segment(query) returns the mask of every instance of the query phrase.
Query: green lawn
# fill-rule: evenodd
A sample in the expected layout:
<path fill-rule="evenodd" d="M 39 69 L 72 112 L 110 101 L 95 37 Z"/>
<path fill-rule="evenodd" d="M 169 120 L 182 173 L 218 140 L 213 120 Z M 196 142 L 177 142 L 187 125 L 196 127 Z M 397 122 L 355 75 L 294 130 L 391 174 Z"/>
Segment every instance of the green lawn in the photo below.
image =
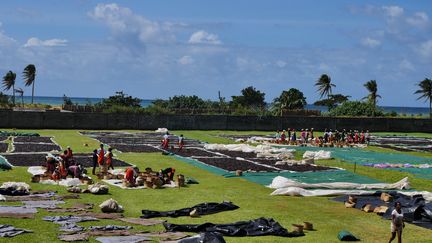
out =
<path fill-rule="evenodd" d="M 316 231 L 306 232 L 306 236 L 297 238 L 267 237 L 226 237 L 227 242 L 338 242 L 336 236 L 339 231 L 343 229 L 349 230 L 365 242 L 385 242 L 389 236 L 390 222 L 382 219 L 373 213 L 368 214 L 354 209 L 346 209 L 343 204 L 331 201 L 326 197 L 312 197 L 308 198 L 280 196 L 269 196 L 272 190 L 241 178 L 226 178 L 215 175 L 169 156 L 164 156 L 158 153 L 147 154 L 131 153 L 115 153 L 119 158 L 137 165 L 141 168 L 150 167 L 155 170 L 167 167 L 175 167 L 177 172 L 197 179 L 200 184 L 178 189 L 142 190 L 124 190 L 110 186 L 110 195 L 95 195 L 81 194 L 81 200 L 68 200 L 68 205 L 76 201 L 98 204 L 109 198 L 115 198 L 125 209 L 125 216 L 140 217 L 142 209 L 168 210 L 181 208 L 204 202 L 229 200 L 240 206 L 240 209 L 196 218 L 183 217 L 167 220 L 174 223 L 202 223 L 206 222 L 223 223 L 253 219 L 259 217 L 271 217 L 279 222 L 289 230 L 293 228 L 291 224 L 309 221 L 313 223 Z M 26 234 L 8 239 L 0 239 L 5 242 L 57 242 L 58 225 L 40 220 L 43 216 L 56 214 L 49 214 L 40 209 L 36 219 L 12 219 L 0 218 L 0 224 L 11 224 L 18 227 L 34 230 L 34 234 Z M 62 147 L 71 146 L 75 152 L 89 152 L 98 145 L 97 141 L 80 135 L 77 131 L 67 130 L 39 130 L 40 135 L 53 136 Z M 405 173 L 358 166 L 356 172 L 365 175 L 387 182 L 394 182 L 404 177 Z M 403 235 L 404 242 L 430 242 L 432 231 L 408 224 Z M 201 139 L 208 142 L 224 142 L 217 135 L 221 133 L 231 134 L 239 132 L 213 131 L 174 131 L 177 133 L 182 132 L 186 137 Z M 14 168 L 12 171 L 0 171 L 0 182 L 11 181 L 17 181 L 30 182 L 30 177 L 25 168 Z M 57 191 L 61 194 L 67 194 L 65 188 L 58 186 L 49 186 L 38 184 L 30 184 L 33 189 L 51 189 Z M 430 182 L 426 180 L 412 178 L 413 186 L 421 190 L 430 189 Z M 152 231 L 163 230 L 163 226 L 133 226 L 137 231 Z M 337 161 L 331 160 L 319 163 L 352 169 L 352 165 Z M 84 223 L 80 225 L 102 225 L 109 224 L 126 225 L 118 221 L 102 220 L 95 223 Z M 242 134 L 261 134 L 258 132 L 242 132 Z M 90 147 L 84 147 L 85 142 Z M 94 211 L 98 211 L 97 205 Z M 90 242 L 95 242 L 93 238 Z"/>

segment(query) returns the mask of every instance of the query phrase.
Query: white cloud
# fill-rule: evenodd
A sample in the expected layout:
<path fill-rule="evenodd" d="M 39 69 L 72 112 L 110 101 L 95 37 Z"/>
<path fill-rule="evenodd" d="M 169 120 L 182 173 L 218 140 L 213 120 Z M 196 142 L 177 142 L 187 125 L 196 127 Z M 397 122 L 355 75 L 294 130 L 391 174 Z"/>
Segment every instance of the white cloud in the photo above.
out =
<path fill-rule="evenodd" d="M 414 71 L 415 69 L 413 64 L 409 61 L 405 59 L 404 60 L 403 59 L 399 65 L 400 68 L 406 70 Z"/>
<path fill-rule="evenodd" d="M 277 61 L 276 62 L 276 66 L 281 67 L 279 68 L 284 68 L 287 64 L 285 61 L 279 60 Z"/>
<path fill-rule="evenodd" d="M 382 8 L 384 12 L 384 14 L 388 16 L 389 17 L 394 18 L 402 16 L 404 12 L 404 9 L 402 7 L 396 6 L 382 6 Z"/>
<path fill-rule="evenodd" d="M 381 41 L 368 37 L 361 39 L 361 44 L 368 47 L 373 48 L 378 46 L 381 45 Z"/>
<path fill-rule="evenodd" d="M 428 41 L 421 43 L 416 49 L 419 54 L 425 57 L 429 57 L 432 56 L 432 40 L 428 40 Z"/>
<path fill-rule="evenodd" d="M 7 46 L 12 45 L 16 43 L 16 40 L 11 37 L 7 36 L 3 31 L 1 28 L 2 27 L 2 23 L 0 21 L 0 46 Z"/>
<path fill-rule="evenodd" d="M 41 40 L 35 37 L 30 37 L 24 46 L 25 47 L 31 47 L 44 46 L 48 47 L 61 46 L 66 46 L 68 41 L 64 39 L 55 39 Z"/>
<path fill-rule="evenodd" d="M 93 11 L 89 13 L 92 18 L 106 24 L 117 37 L 126 39 L 130 39 L 130 36 L 143 43 L 150 42 L 167 42 L 172 41 L 175 39 L 174 35 L 170 32 L 172 25 L 171 23 L 164 24 L 149 20 L 139 15 L 134 14 L 129 8 L 122 7 L 114 3 L 110 4 L 98 4 Z"/>
<path fill-rule="evenodd" d="M 416 12 L 412 17 L 408 17 L 406 20 L 407 23 L 415 27 L 422 28 L 428 26 L 429 22 L 429 18 L 427 14 L 424 12 Z"/>
<path fill-rule="evenodd" d="M 218 44 L 222 44 L 217 35 L 209 33 L 208 33 L 202 30 L 201 30 L 194 33 L 190 36 L 189 43 L 194 44 L 212 44 L 216 45 Z"/>
<path fill-rule="evenodd" d="M 187 55 L 182 57 L 178 60 L 178 62 L 179 64 L 186 65 L 194 63 L 194 59 L 191 57 Z"/>

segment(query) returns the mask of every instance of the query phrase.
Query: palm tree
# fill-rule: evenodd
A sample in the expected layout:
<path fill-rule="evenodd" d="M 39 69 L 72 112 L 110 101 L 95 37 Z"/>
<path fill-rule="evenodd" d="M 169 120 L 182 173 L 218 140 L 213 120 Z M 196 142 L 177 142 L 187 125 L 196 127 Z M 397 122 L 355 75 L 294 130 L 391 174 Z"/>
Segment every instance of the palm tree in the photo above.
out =
<path fill-rule="evenodd" d="M 429 107 L 430 119 L 432 119 L 432 80 L 427 78 L 425 79 L 419 83 L 418 82 L 418 86 L 421 88 L 414 93 L 416 94 L 420 94 L 420 95 L 417 100 L 424 98 L 424 99 L 429 100 Z"/>
<path fill-rule="evenodd" d="M 307 104 L 304 95 L 300 90 L 293 88 L 292 88 L 287 91 L 283 91 L 280 96 L 275 98 L 273 101 L 272 109 L 274 114 L 282 116 L 284 110 L 303 110 L 305 105 Z"/>
<path fill-rule="evenodd" d="M 371 80 L 364 84 L 364 87 L 369 91 L 369 95 L 363 99 L 368 99 L 370 103 L 372 103 L 376 108 L 377 98 L 381 98 L 381 96 L 377 94 L 377 85 L 376 80 Z"/>
<path fill-rule="evenodd" d="M 24 90 L 21 88 L 17 88 L 19 89 L 15 89 L 15 92 L 19 94 L 20 94 L 22 102 L 22 107 L 24 107 L 24 103 L 23 98 Z"/>
<path fill-rule="evenodd" d="M 317 90 L 320 94 L 320 98 L 321 98 L 326 95 L 327 95 L 328 99 L 330 94 L 331 96 L 332 92 L 332 87 L 336 87 L 337 86 L 331 83 L 331 77 L 326 74 L 324 74 L 316 81 L 315 86 L 318 86 L 318 90 Z"/>
<path fill-rule="evenodd" d="M 35 65 L 31 64 L 27 65 L 29 66 L 26 66 L 23 72 L 24 79 L 25 83 L 25 86 L 29 86 L 32 85 L 32 103 L 33 105 L 34 95 L 34 86 L 36 74 L 36 69 Z"/>
<path fill-rule="evenodd" d="M 10 71 L 6 73 L 6 74 L 3 78 L 3 84 L 4 90 L 10 90 L 12 87 L 13 95 L 13 103 L 15 106 L 15 93 L 14 84 L 15 86 L 16 73 Z"/>

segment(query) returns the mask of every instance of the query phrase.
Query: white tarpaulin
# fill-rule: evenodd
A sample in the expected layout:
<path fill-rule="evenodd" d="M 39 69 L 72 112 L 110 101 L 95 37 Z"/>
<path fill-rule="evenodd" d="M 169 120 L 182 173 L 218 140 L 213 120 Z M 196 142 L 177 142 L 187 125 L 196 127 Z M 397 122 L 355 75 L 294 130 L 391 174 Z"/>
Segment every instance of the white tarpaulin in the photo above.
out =
<path fill-rule="evenodd" d="M 407 176 L 399 181 L 395 183 L 391 184 L 386 183 L 364 184 L 345 182 L 320 183 L 303 183 L 290 179 L 280 176 L 276 176 L 268 187 L 275 189 L 278 189 L 290 187 L 306 188 L 311 189 L 321 188 L 332 189 L 349 189 L 366 190 L 385 189 L 383 190 L 396 189 L 401 190 L 406 189 L 410 189 L 410 184 Z"/>
<path fill-rule="evenodd" d="M 262 153 L 273 154 L 288 153 L 292 153 L 296 150 L 292 149 L 282 148 L 275 148 L 268 145 L 263 145 L 253 146 L 246 144 L 206 144 L 203 148 L 210 150 L 217 150 L 224 151 L 222 150 L 248 152 Z"/>
<path fill-rule="evenodd" d="M 43 175 L 45 173 L 46 169 L 45 167 L 39 166 L 30 166 L 27 171 L 31 174 L 34 175 Z"/>
<path fill-rule="evenodd" d="M 270 194 L 272 195 L 276 195 L 297 196 L 302 196 L 306 197 L 311 196 L 327 196 L 348 195 L 369 195 L 375 193 L 375 191 L 353 190 L 346 190 L 326 189 L 308 190 L 303 188 L 297 187 L 286 187 L 284 188 L 276 189 L 275 191 Z"/>
<path fill-rule="evenodd" d="M 158 128 L 158 129 L 154 131 L 157 133 L 167 133 L 168 131 L 168 129 L 166 128 Z"/>
<path fill-rule="evenodd" d="M 307 151 L 303 154 L 303 158 L 306 159 L 313 159 L 317 160 L 324 159 L 331 159 L 331 151 L 328 151 L 320 150 L 318 151 Z"/>

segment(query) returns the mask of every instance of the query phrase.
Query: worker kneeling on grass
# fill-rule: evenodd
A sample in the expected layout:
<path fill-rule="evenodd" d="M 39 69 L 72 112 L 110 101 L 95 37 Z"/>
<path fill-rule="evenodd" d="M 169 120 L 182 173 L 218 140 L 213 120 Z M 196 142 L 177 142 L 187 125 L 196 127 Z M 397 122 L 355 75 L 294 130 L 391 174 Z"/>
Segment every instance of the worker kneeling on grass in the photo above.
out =
<path fill-rule="evenodd" d="M 125 172 L 124 179 L 123 181 L 125 186 L 130 187 L 136 186 L 135 185 L 135 181 L 138 176 L 139 168 L 135 166 L 131 167 L 128 167 Z"/>
<path fill-rule="evenodd" d="M 165 179 L 168 179 L 169 181 L 173 181 L 174 176 L 175 172 L 175 169 L 173 168 L 168 168 L 164 169 L 161 169 L 160 172 L 161 178 L 162 176 L 165 182 Z"/>

